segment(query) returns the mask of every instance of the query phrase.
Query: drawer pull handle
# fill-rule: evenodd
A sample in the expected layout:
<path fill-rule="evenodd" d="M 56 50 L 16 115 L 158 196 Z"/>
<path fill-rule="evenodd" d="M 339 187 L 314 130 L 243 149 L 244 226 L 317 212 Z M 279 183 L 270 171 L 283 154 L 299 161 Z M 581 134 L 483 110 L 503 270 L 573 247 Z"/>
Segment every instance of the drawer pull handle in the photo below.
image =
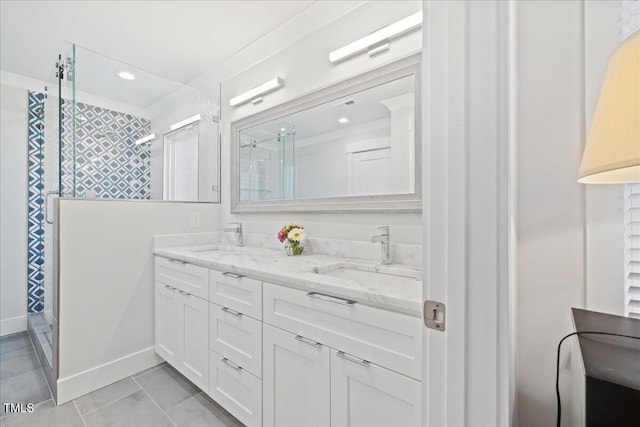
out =
<path fill-rule="evenodd" d="M 310 292 L 306 294 L 309 297 L 322 300 L 324 301 L 336 303 L 351 306 L 356 305 L 356 301 L 350 300 L 329 295 L 327 295 L 315 292 Z"/>
<path fill-rule="evenodd" d="M 365 367 L 369 367 L 370 363 L 370 362 L 363 359 L 358 358 L 341 351 L 337 351 L 337 356 L 347 360 Z"/>
<path fill-rule="evenodd" d="M 223 357 L 222 362 L 233 369 L 240 371 L 243 369 L 242 367 L 232 362 L 226 358 L 224 358 Z"/>
<path fill-rule="evenodd" d="M 169 262 L 173 263 L 182 264 L 186 264 L 186 262 L 179 260 L 174 259 L 170 259 Z"/>
<path fill-rule="evenodd" d="M 178 290 L 179 293 L 183 295 L 190 296 L 191 294 L 187 292 L 180 290 Z"/>
<path fill-rule="evenodd" d="M 300 335 L 295 336 L 295 338 L 296 340 L 306 344 L 312 346 L 316 348 L 320 348 L 322 345 L 322 344 L 311 340 Z"/>
<path fill-rule="evenodd" d="M 231 309 L 227 307 L 222 307 L 222 309 L 221 310 L 228 313 L 238 317 L 241 317 L 243 314 L 234 310 Z"/>
<path fill-rule="evenodd" d="M 223 272 L 222 275 L 229 277 L 235 278 L 236 279 L 240 279 L 244 277 L 243 275 L 235 274 L 237 273 L 227 272 Z"/>
<path fill-rule="evenodd" d="M 171 286 L 165 284 L 164 286 L 166 286 L 164 287 L 171 291 L 176 291 L 177 289 Z"/>

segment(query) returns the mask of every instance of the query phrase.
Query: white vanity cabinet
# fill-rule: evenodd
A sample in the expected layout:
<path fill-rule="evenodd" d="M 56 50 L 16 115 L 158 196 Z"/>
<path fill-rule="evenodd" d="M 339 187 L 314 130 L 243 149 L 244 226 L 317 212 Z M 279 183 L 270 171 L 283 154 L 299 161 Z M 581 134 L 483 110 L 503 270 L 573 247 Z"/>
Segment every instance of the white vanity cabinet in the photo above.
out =
<path fill-rule="evenodd" d="M 310 427 L 419 426 L 421 414 L 421 345 L 422 327 L 420 318 L 356 302 L 342 297 L 277 285 L 232 272 L 222 272 L 156 256 L 155 314 L 156 318 L 156 352 L 239 420 L 249 427 Z"/>
<path fill-rule="evenodd" d="M 209 379 L 208 364 L 208 341 L 209 311 L 208 302 L 187 292 L 169 285 L 157 282 L 155 294 L 156 317 L 155 344 L 156 352 L 186 377 L 203 390 L 207 392 Z"/>
<path fill-rule="evenodd" d="M 406 375 L 419 377 L 421 356 L 421 324 L 419 318 L 369 306 L 339 297 L 294 289 L 264 282 L 263 287 L 263 383 L 264 397 L 263 404 L 263 426 L 326 426 L 339 427 L 400 426 L 407 427 L 420 425 L 421 409 L 421 382 Z"/>
<path fill-rule="evenodd" d="M 265 324 L 263 328 L 263 427 L 324 427 L 330 425 L 330 349 L 305 337 L 293 334 Z"/>

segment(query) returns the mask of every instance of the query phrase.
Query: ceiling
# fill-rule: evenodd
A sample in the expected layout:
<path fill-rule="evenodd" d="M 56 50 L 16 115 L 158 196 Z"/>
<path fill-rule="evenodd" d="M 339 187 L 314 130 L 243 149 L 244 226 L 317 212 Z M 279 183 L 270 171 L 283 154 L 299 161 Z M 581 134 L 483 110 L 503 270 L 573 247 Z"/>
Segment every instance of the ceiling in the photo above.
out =
<path fill-rule="evenodd" d="M 0 69 L 43 81 L 50 77 L 57 54 L 63 53 L 67 41 L 171 80 L 186 84 L 222 62 L 316 2 L 314 1 L 105 1 L 90 0 L 68 1 L 21 1 L 1 0 L 0 5 Z"/>
<path fill-rule="evenodd" d="M 240 136 L 244 145 L 251 140 L 269 143 L 275 141 L 278 135 L 283 128 L 289 131 L 295 127 L 295 135 L 296 147 L 303 139 L 318 137 L 334 131 L 355 128 L 361 125 L 390 117 L 390 110 L 383 105 L 385 101 L 408 94 L 412 95 L 410 99 L 413 99 L 414 89 L 414 77 L 410 75 L 375 86 L 368 89 L 303 110 L 241 131 Z M 267 144 L 262 147 L 277 149 L 278 145 L 272 146 Z M 349 121 L 345 123 L 339 122 L 339 118 L 345 118 Z M 321 139 L 317 139 L 312 143 L 317 143 Z"/>

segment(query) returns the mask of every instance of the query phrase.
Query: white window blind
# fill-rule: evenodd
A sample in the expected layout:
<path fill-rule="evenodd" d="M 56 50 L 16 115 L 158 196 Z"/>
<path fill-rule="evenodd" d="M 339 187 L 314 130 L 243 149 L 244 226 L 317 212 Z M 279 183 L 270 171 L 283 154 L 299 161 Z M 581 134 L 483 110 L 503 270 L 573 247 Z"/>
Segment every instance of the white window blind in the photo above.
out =
<path fill-rule="evenodd" d="M 640 318 L 640 184 L 629 184 L 625 186 L 625 291 L 625 314 L 631 317 Z"/>
<path fill-rule="evenodd" d="M 625 303 L 625 314 L 631 317 L 640 318 L 640 184 L 626 184 L 624 188 L 625 200 L 624 204 L 625 216 L 625 281 L 624 285 Z M 621 0 L 621 34 L 623 40 L 640 29 L 640 0 Z"/>

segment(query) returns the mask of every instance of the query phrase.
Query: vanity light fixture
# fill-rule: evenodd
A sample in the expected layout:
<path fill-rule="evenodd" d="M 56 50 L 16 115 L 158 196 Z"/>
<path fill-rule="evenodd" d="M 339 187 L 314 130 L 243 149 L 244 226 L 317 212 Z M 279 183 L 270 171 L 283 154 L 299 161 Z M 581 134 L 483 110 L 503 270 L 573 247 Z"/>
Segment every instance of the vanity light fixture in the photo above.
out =
<path fill-rule="evenodd" d="M 130 72 L 126 71 L 121 71 L 116 74 L 121 78 L 127 80 L 135 80 L 135 75 Z"/>
<path fill-rule="evenodd" d="M 199 121 L 201 118 L 201 116 L 202 115 L 198 114 L 183 120 L 175 123 L 170 126 L 170 130 L 174 130 L 190 124 Z"/>
<path fill-rule="evenodd" d="M 150 141 L 156 138 L 156 137 L 155 133 L 151 133 L 153 134 L 150 134 L 145 137 L 139 139 L 135 141 L 135 143 L 136 145 L 140 145 Z"/>
<path fill-rule="evenodd" d="M 253 103 L 259 103 L 262 99 L 262 95 L 277 89 L 281 88 L 284 84 L 284 80 L 279 77 L 276 77 L 246 92 L 235 97 L 230 99 L 229 104 L 233 107 L 243 104 L 250 101 Z"/>
<path fill-rule="evenodd" d="M 423 19 L 423 12 L 419 11 L 401 20 L 387 26 L 343 47 L 334 51 L 329 54 L 329 62 L 335 63 L 359 53 L 365 50 L 369 50 L 369 55 L 372 56 L 389 48 L 389 44 L 388 40 L 392 38 L 412 30 L 421 26 Z"/>
<path fill-rule="evenodd" d="M 345 117 L 340 117 L 338 121 L 343 124 L 348 123 L 349 121 L 349 119 Z"/>

